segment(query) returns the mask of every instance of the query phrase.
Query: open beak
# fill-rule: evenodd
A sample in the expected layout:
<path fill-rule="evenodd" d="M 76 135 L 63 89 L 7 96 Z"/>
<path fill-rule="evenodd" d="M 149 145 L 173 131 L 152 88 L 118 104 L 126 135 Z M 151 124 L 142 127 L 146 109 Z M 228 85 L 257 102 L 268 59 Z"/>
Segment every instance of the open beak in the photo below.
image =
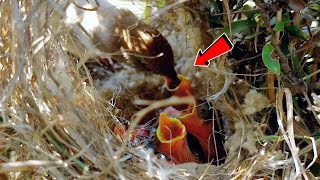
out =
<path fill-rule="evenodd" d="M 215 138 L 213 129 L 213 125 L 214 121 L 206 121 L 202 118 L 207 116 L 201 116 L 204 114 L 199 114 L 197 107 L 196 98 L 193 104 L 187 105 L 181 105 L 173 107 L 177 109 L 181 112 L 177 117 L 182 123 L 185 127 L 187 132 L 193 136 L 199 141 L 205 160 L 203 160 L 205 163 L 217 160 L 217 158 L 223 158 L 219 156 L 223 156 L 224 153 L 219 153 L 220 151 L 224 152 L 224 149 L 220 147 L 216 147 Z M 181 97 L 186 96 L 193 96 L 192 91 L 191 83 L 191 79 L 188 78 L 181 75 L 177 75 L 180 80 L 180 84 L 174 88 L 169 88 L 174 86 L 171 85 L 172 81 L 168 78 L 166 78 L 166 89 L 170 92 L 172 96 L 177 96 Z"/>
<path fill-rule="evenodd" d="M 199 142 L 201 146 L 204 153 L 204 157 L 206 158 L 205 162 L 210 162 L 215 159 L 216 159 L 216 152 L 214 136 L 213 129 L 213 121 L 205 122 L 199 115 L 196 108 L 196 103 L 195 103 L 191 105 L 190 105 L 186 112 L 185 112 L 180 116 L 178 118 L 183 124 L 186 128 L 187 132 L 194 136 Z"/>
<path fill-rule="evenodd" d="M 159 141 L 160 142 L 157 147 L 157 150 L 168 157 L 170 157 L 174 162 L 178 164 L 190 162 L 199 162 L 198 158 L 194 155 L 192 153 L 187 143 L 187 134 L 185 126 L 181 123 L 181 121 L 175 118 L 171 118 L 166 114 L 161 112 L 159 120 L 159 125 L 156 134 Z"/>
<path fill-rule="evenodd" d="M 172 83 L 174 83 L 170 78 L 166 78 L 166 82 L 165 83 L 166 89 L 170 92 L 172 96 L 177 96 L 181 97 L 186 96 L 190 96 L 192 95 L 191 86 L 191 79 L 188 78 L 181 75 L 178 75 L 178 77 L 180 80 L 180 84 L 177 86 L 172 85 Z M 171 88 L 174 87 L 176 88 Z"/>

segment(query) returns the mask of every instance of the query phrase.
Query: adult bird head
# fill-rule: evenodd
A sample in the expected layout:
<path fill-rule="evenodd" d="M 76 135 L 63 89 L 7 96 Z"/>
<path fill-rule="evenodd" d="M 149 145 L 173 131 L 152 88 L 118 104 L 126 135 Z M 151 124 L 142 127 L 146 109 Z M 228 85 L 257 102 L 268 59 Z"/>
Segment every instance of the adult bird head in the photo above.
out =
<path fill-rule="evenodd" d="M 159 125 L 156 133 L 158 141 L 159 141 L 156 145 L 156 149 L 160 152 L 168 157 L 170 157 L 174 162 L 178 164 L 190 162 L 199 162 L 199 159 L 194 155 L 192 153 L 188 145 L 187 140 L 187 134 L 185 126 L 181 123 L 181 121 L 175 118 L 171 118 L 166 114 L 161 112 L 159 120 Z"/>
<path fill-rule="evenodd" d="M 107 54 L 120 62 L 126 62 L 138 69 L 165 76 L 166 78 L 170 78 L 176 84 L 180 84 L 174 67 L 174 59 L 172 50 L 170 45 L 166 39 L 160 32 L 140 19 L 128 9 L 121 9 L 105 0 L 78 0 L 74 2 L 65 4 L 61 2 L 63 7 L 67 6 L 66 9 L 66 21 L 74 31 L 71 35 L 72 40 L 68 41 L 67 45 L 72 54 L 78 55 L 79 57 L 90 56 L 97 56 L 94 46 L 102 52 Z M 73 29 L 72 26 L 81 26 L 81 34 L 77 29 Z M 80 39 L 79 33 L 80 34 L 87 37 L 85 38 Z M 82 42 L 83 47 L 79 44 L 74 42 Z M 87 43 L 92 43 L 92 45 L 88 47 Z M 91 41 L 85 43 L 87 38 Z"/>
<path fill-rule="evenodd" d="M 162 35 L 159 31 L 149 25 L 145 24 L 143 21 L 139 21 L 137 18 L 133 25 L 131 21 L 127 21 L 128 15 L 133 16 L 134 15 L 128 12 L 123 12 L 128 14 L 123 18 L 119 17 L 119 23 L 127 24 L 129 26 L 125 28 L 120 26 L 119 29 L 121 28 L 121 34 L 119 43 L 120 43 L 125 57 L 126 57 L 130 64 L 139 69 L 152 72 L 166 77 L 170 79 L 174 82 L 180 81 L 178 80 L 176 72 L 174 68 L 174 60 L 173 53 L 171 47 L 169 43 Z"/>

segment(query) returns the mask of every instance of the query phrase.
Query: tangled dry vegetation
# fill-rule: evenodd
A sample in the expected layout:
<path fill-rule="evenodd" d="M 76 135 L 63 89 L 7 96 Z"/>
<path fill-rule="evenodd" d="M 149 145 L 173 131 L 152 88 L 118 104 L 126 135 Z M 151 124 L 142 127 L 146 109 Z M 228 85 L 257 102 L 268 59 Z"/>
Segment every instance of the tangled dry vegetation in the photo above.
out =
<path fill-rule="evenodd" d="M 71 54 L 68 44 L 75 43 L 69 31 L 81 32 L 80 26 L 67 24 L 65 10 L 59 1 L 51 0 L 0 0 L 0 175 L 0 179 L 91 179 L 95 178 L 126 179 L 253 179 L 291 179 L 296 178 L 313 179 L 320 175 L 319 146 L 319 117 L 320 109 L 318 69 L 320 33 L 318 25 L 310 25 L 312 21 L 316 22 L 319 11 L 301 22 L 304 17 L 293 11 L 307 12 L 310 2 L 305 1 L 306 7 L 301 7 L 301 1 L 280 4 L 255 1 L 256 5 L 249 6 L 252 1 L 234 0 L 210 1 L 204 0 L 185 2 L 179 1 L 173 5 L 170 1 L 145 1 L 159 10 L 157 16 L 149 23 L 157 28 L 169 41 L 173 49 L 178 73 L 191 78 L 196 97 L 210 102 L 214 110 L 224 122 L 225 148 L 228 154 L 225 163 L 219 166 L 214 165 L 190 163 L 177 165 L 170 163 L 140 142 L 129 142 L 129 134 L 142 119 L 156 119 L 159 109 L 172 105 L 191 101 L 187 98 L 161 98 L 161 91 L 164 81 L 161 77 L 136 70 L 129 66 L 116 62 L 110 67 L 102 66 L 96 62 L 86 63 L 86 52 L 98 52 L 86 37 L 79 42 L 86 50 L 78 50 L 78 55 Z M 193 64 L 195 55 L 199 48 L 205 49 L 222 30 L 228 33 L 236 47 L 229 55 L 224 55 L 212 62 L 209 68 L 195 68 Z M 265 44 L 272 44 L 275 50 L 271 58 L 278 58 L 281 64 L 280 70 L 269 62 L 270 56 L 262 60 L 264 53 L 263 48 Z M 124 142 L 112 131 L 115 124 L 131 124 Z M 146 9 L 146 16 L 153 14 Z M 155 114 L 149 115 L 152 110 Z"/>

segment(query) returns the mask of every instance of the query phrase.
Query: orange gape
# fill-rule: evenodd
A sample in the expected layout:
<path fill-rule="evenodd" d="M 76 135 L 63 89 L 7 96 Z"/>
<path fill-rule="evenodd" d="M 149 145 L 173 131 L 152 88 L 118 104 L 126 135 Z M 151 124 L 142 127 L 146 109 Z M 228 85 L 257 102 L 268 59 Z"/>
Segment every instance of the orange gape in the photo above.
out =
<path fill-rule="evenodd" d="M 194 103 L 194 105 L 189 105 L 188 111 L 177 118 L 185 125 L 187 132 L 194 136 L 199 142 L 201 146 L 204 153 L 205 158 L 206 158 L 205 162 L 209 162 L 215 159 L 216 158 L 215 143 L 213 135 L 213 121 L 206 122 L 199 116 L 196 108 Z"/>
<path fill-rule="evenodd" d="M 213 121 L 206 122 L 199 116 L 196 105 L 196 101 L 194 98 L 194 103 L 189 105 L 187 109 L 185 105 L 182 112 L 177 118 L 182 122 L 185 127 L 187 132 L 194 136 L 199 142 L 202 148 L 205 159 L 206 157 L 205 163 L 214 160 L 216 157 L 216 152 L 214 136 L 213 127 Z M 166 79 L 166 86 L 173 96 L 177 96 L 181 97 L 186 96 L 193 96 L 192 92 L 191 81 L 190 79 L 185 77 L 181 75 L 177 75 L 181 82 L 177 88 L 173 89 L 169 89 L 171 83 L 170 79 Z M 181 110 L 181 106 L 176 107 Z"/>
<path fill-rule="evenodd" d="M 174 162 L 178 164 L 190 162 L 199 162 L 198 158 L 194 155 L 192 153 L 187 143 L 187 134 L 185 126 L 178 119 L 174 118 L 170 118 L 167 114 L 163 113 L 160 114 L 159 122 L 159 126 L 156 133 L 159 141 L 158 150 L 162 153 L 168 157 L 170 157 Z"/>
<path fill-rule="evenodd" d="M 170 83 L 172 83 L 172 80 L 168 78 L 166 78 L 166 80 L 165 84 L 168 91 L 172 93 L 170 94 L 173 96 L 183 97 L 184 96 L 192 96 L 191 79 L 188 78 L 181 75 L 178 75 L 178 79 L 179 78 L 181 82 L 180 83 L 176 88 L 172 89 L 170 87 Z"/>

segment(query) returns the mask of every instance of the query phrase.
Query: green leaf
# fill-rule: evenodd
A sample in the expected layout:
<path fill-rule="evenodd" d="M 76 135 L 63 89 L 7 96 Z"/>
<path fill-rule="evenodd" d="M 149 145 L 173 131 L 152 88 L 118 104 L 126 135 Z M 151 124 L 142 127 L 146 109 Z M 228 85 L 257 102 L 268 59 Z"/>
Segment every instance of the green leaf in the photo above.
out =
<path fill-rule="evenodd" d="M 208 19 L 210 23 L 214 24 L 223 25 L 224 24 L 222 20 L 220 20 L 219 16 L 210 16 L 212 17 L 208 17 L 210 18 Z"/>
<path fill-rule="evenodd" d="M 303 111 L 300 107 L 298 101 L 297 102 L 296 97 L 294 97 L 293 99 L 292 97 L 293 106 L 294 104 L 294 109 L 297 114 L 297 115 L 302 116 L 300 115 L 304 112 Z"/>
<path fill-rule="evenodd" d="M 285 26 L 288 22 L 292 22 L 291 21 L 288 16 L 284 15 L 281 20 L 281 21 L 276 24 L 274 28 L 275 31 L 280 32 L 278 31 L 283 31 L 285 27 Z"/>
<path fill-rule="evenodd" d="M 46 136 L 47 138 L 50 142 L 51 143 L 56 147 L 60 154 L 65 155 L 69 158 L 72 158 L 72 156 L 64 146 L 63 146 L 50 135 L 46 133 Z M 88 168 L 88 165 L 87 165 L 83 162 L 80 160 L 77 159 L 77 158 L 72 160 L 74 161 L 74 162 L 82 168 L 84 169 Z"/>
<path fill-rule="evenodd" d="M 258 13 L 254 15 L 254 20 L 257 22 L 259 22 L 261 15 L 262 14 Z"/>
<path fill-rule="evenodd" d="M 250 30 L 252 28 L 256 27 L 256 23 L 255 20 L 238 20 L 240 21 L 236 21 L 231 24 L 231 31 L 233 35 L 244 31 Z M 230 28 L 229 26 L 225 26 L 220 32 L 219 34 L 225 33 L 229 33 L 230 32 Z"/>
<path fill-rule="evenodd" d="M 147 21 L 148 17 L 150 17 L 151 13 L 151 7 L 149 5 L 149 0 L 146 0 L 146 4 L 144 13 L 145 17 L 145 21 Z"/>
<path fill-rule="evenodd" d="M 292 26 L 287 26 L 285 29 L 285 31 L 289 32 L 290 34 L 299 38 L 306 40 L 306 36 L 305 35 L 298 26 L 294 25 L 290 25 Z"/>
<path fill-rule="evenodd" d="M 261 141 L 266 141 L 270 140 L 273 141 L 277 141 L 280 137 L 276 135 L 265 135 L 267 136 L 262 136 L 262 137 L 258 139 Z"/>
<path fill-rule="evenodd" d="M 246 3 L 243 7 L 243 11 L 244 9 L 243 14 L 248 18 L 253 18 L 255 14 L 259 13 L 259 10 L 254 9 L 248 5 Z"/>
<path fill-rule="evenodd" d="M 290 53 L 289 50 L 289 42 L 290 44 L 289 40 L 290 41 L 288 33 L 284 33 L 281 39 L 281 41 L 282 41 L 279 46 L 280 46 L 280 48 L 284 55 L 285 54 L 287 57 L 289 53 Z M 289 56 L 288 58 L 290 58 Z"/>
<path fill-rule="evenodd" d="M 290 17 L 286 15 L 283 15 L 282 18 L 281 22 L 282 21 L 286 23 L 291 22 L 292 22 L 292 20 L 288 18 Z"/>
<path fill-rule="evenodd" d="M 306 69 L 307 71 L 307 67 L 305 68 L 302 67 L 300 63 L 300 61 L 298 55 L 293 55 L 292 57 L 291 55 L 291 60 L 293 64 L 294 71 L 296 72 L 296 76 L 299 78 L 301 78 L 309 74 L 311 73 L 305 72 Z M 311 80 L 312 79 L 308 78 L 304 81 L 308 84 L 309 84 Z"/>
<path fill-rule="evenodd" d="M 280 75 L 281 70 L 280 67 L 280 63 L 278 59 L 273 59 L 271 58 L 271 54 L 274 50 L 274 47 L 270 44 L 265 44 L 264 48 L 263 46 L 262 54 L 262 58 L 265 65 L 270 71 L 277 75 Z"/>
<path fill-rule="evenodd" d="M 293 64 L 293 65 L 295 71 L 300 71 L 302 68 L 300 64 L 300 63 L 299 59 L 297 55 L 293 55 L 292 59 L 291 57 Z"/>
<path fill-rule="evenodd" d="M 217 1 L 215 0 L 211 1 L 211 2 L 213 5 L 214 13 L 218 13 L 217 14 L 221 13 L 222 10 L 220 9 Z"/>
<path fill-rule="evenodd" d="M 317 132 L 314 136 L 314 138 L 317 139 L 315 140 L 320 139 L 320 132 Z"/>
<path fill-rule="evenodd" d="M 166 6 L 167 2 L 167 0 L 160 0 L 160 3 L 159 1 L 158 5 L 160 8 L 164 8 Z"/>
<path fill-rule="evenodd" d="M 320 4 L 318 4 L 314 2 L 310 2 L 308 5 L 308 8 L 314 11 L 319 13 L 320 11 Z"/>
<path fill-rule="evenodd" d="M 282 21 L 279 22 L 275 25 L 274 30 L 278 32 L 281 31 L 283 31 L 286 23 Z"/>
<path fill-rule="evenodd" d="M 255 31 L 254 33 L 248 34 L 249 35 L 245 36 L 245 39 L 249 40 L 247 39 L 253 39 L 256 35 Z M 259 35 L 261 33 L 256 34 Z"/>
<path fill-rule="evenodd" d="M 309 67 L 305 67 L 302 71 L 302 72 L 300 73 L 304 75 L 300 77 L 304 77 L 310 74 L 311 72 L 312 74 L 312 69 L 309 65 Z M 311 82 L 311 78 L 309 77 L 308 79 L 307 77 L 304 81 L 307 83 L 305 84 L 310 84 Z"/>

